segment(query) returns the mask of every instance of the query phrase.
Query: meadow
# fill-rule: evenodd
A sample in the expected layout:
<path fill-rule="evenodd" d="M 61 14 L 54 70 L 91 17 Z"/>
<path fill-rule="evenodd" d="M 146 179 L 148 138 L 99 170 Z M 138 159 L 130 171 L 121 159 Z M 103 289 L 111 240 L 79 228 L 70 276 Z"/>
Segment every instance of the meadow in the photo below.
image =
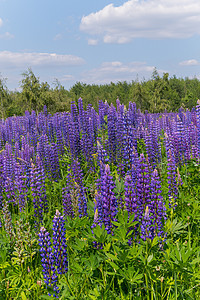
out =
<path fill-rule="evenodd" d="M 200 104 L 190 110 L 181 108 L 176 112 L 153 113 L 141 112 L 132 101 L 126 108 L 117 98 L 115 106 L 99 100 L 97 111 L 89 104 L 85 110 L 81 97 L 76 104 L 71 102 L 71 111 L 49 114 L 46 107 L 39 113 L 26 111 L 23 116 L 13 116 L 0 120 L 0 299 L 75 299 L 99 300 L 118 299 L 159 300 L 200 299 L 200 236 Z"/>

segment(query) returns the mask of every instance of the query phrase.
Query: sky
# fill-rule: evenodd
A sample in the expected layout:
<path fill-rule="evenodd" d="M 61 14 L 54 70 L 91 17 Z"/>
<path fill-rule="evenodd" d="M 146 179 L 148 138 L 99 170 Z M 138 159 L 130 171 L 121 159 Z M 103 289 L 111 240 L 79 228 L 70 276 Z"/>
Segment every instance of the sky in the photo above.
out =
<path fill-rule="evenodd" d="M 41 82 L 47 82 L 53 87 L 57 80 L 68 90 L 77 82 L 89 84 L 102 84 L 121 81 L 144 80 L 149 80 L 155 67 L 160 75 L 167 72 L 171 76 L 195 78 L 200 79 L 200 0 L 132 0 L 128 1 L 116 0 L 70 0 L 0 0 L 0 78 L 6 78 L 6 86 L 11 90 L 20 89 L 20 82 L 23 78 L 22 74 L 31 68 L 35 75 L 40 78 Z"/>

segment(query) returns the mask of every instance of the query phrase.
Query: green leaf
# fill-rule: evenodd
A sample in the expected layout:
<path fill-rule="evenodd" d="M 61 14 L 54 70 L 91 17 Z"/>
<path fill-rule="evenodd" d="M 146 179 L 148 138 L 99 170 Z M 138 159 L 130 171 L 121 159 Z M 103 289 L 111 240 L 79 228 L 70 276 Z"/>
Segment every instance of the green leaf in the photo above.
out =
<path fill-rule="evenodd" d="M 111 259 L 114 260 L 120 260 L 117 258 L 118 257 L 110 253 L 106 253 L 106 256 Z"/>
<path fill-rule="evenodd" d="M 119 227 L 121 224 L 119 222 L 113 221 L 112 220 L 112 224 L 116 226 L 117 227 Z"/>
<path fill-rule="evenodd" d="M 82 272 L 83 270 L 83 269 L 80 264 L 79 264 L 75 262 L 72 263 L 74 264 L 70 267 L 72 267 L 74 271 Z"/>
<path fill-rule="evenodd" d="M 104 246 L 104 251 L 107 252 L 110 250 L 111 244 L 112 243 L 106 243 Z"/>
<path fill-rule="evenodd" d="M 113 269 L 117 271 L 119 268 L 114 262 L 110 261 L 107 262 L 113 267 Z"/>
<path fill-rule="evenodd" d="M 148 264 L 152 261 L 153 257 L 153 254 L 149 255 L 149 257 L 147 259 Z"/>
<path fill-rule="evenodd" d="M 157 235 L 153 240 L 151 246 L 153 247 L 158 244 L 159 238 Z"/>
<path fill-rule="evenodd" d="M 21 292 L 21 294 L 22 300 L 27 300 L 27 298 L 24 292 Z"/>
<path fill-rule="evenodd" d="M 200 258 L 198 257 L 199 258 L 195 258 L 191 263 L 192 265 L 196 264 L 200 262 Z"/>

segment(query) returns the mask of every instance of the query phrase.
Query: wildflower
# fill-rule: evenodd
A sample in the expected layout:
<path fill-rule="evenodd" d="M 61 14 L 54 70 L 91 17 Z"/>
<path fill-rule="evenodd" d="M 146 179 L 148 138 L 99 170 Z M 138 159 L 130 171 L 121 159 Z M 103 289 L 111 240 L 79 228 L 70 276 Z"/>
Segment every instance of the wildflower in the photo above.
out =
<path fill-rule="evenodd" d="M 101 179 L 101 185 L 100 190 L 96 195 L 96 199 L 97 203 L 96 205 L 98 209 L 98 224 L 100 225 L 103 223 L 105 226 L 105 228 L 109 234 L 112 233 L 112 226 L 113 228 L 112 221 L 116 221 L 117 207 L 117 200 L 115 196 L 113 191 L 115 187 L 115 185 L 112 177 L 110 174 L 110 169 L 109 165 L 106 165 L 105 168 L 104 173 Z"/>
<path fill-rule="evenodd" d="M 41 260 L 43 269 L 42 270 L 45 284 L 50 287 L 57 293 L 53 295 L 54 297 L 57 295 L 58 291 L 57 283 L 58 277 L 56 273 L 56 269 L 54 265 L 55 260 L 51 245 L 51 239 L 49 234 L 44 227 L 41 227 L 38 235 L 39 237 L 39 241 Z"/>
<path fill-rule="evenodd" d="M 54 251 L 55 265 L 57 266 L 57 270 L 58 274 L 63 274 L 67 272 L 68 268 L 67 256 L 67 252 L 66 237 L 65 238 L 66 231 L 64 225 L 64 219 L 60 212 L 57 209 L 53 221 L 53 245 Z"/>

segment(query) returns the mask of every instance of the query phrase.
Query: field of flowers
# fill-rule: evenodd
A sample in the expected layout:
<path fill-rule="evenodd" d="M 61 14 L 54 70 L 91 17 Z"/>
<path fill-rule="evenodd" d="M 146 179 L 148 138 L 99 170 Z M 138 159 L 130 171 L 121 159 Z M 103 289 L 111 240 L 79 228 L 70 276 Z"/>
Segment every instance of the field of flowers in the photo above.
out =
<path fill-rule="evenodd" d="M 0 299 L 92 299 L 145 299 L 149 300 L 158 299 L 200 299 L 200 133 L 200 104 L 190 111 L 180 108 L 178 112 L 150 114 L 137 109 L 135 103 L 130 102 L 127 109 L 117 98 L 116 107 L 100 101 L 98 112 L 89 104 L 84 111 L 82 99 L 78 99 L 78 105 L 71 103 L 71 112 L 49 114 L 45 108 L 37 115 L 34 111 L 18 117 L 13 116 L 0 121 Z"/>

